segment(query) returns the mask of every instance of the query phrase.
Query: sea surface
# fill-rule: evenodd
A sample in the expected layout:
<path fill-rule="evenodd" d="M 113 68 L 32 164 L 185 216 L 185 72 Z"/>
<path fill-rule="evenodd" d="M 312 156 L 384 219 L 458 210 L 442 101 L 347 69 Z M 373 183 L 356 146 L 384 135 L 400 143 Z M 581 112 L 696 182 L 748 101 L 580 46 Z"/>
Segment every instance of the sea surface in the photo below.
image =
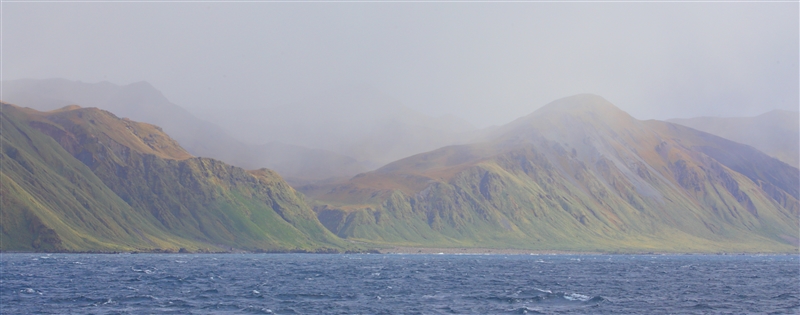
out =
<path fill-rule="evenodd" d="M 746 255 L 391 255 L 371 254 L 343 255 L 295 254 L 16 254 L 2 253 L 0 257 L 0 314 L 548 314 L 800 314 L 800 263 L 796 255 L 772 256 Z"/>

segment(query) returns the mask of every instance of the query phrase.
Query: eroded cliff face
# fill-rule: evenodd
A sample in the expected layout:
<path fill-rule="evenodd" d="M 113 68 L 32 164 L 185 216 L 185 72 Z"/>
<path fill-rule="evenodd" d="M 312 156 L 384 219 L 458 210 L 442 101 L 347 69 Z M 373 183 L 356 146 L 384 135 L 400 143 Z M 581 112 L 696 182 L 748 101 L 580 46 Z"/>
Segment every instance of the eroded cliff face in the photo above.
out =
<path fill-rule="evenodd" d="M 10 179 L 3 182 L 5 222 L 19 222 L 19 227 L 3 231 L 6 236 L 27 228 L 27 236 L 4 242 L 2 249 L 39 250 L 44 246 L 51 250 L 156 250 L 177 251 L 180 247 L 189 250 L 214 251 L 236 249 L 274 251 L 343 251 L 346 245 L 322 226 L 300 195 L 273 172 L 268 170 L 247 171 L 212 159 L 192 157 L 158 127 L 122 119 L 102 110 L 71 107 L 49 112 L 39 112 L 3 104 L 4 175 Z M 52 178 L 41 178 L 42 173 L 52 173 Z M 16 153 L 24 146 L 24 157 Z M 79 241 L 86 235 L 92 242 Z"/>
<path fill-rule="evenodd" d="M 637 121 L 599 97 L 583 95 L 558 101 L 527 117 L 506 126 L 489 143 L 445 148 L 402 160 L 336 185 L 311 189 L 307 191 L 316 201 L 315 210 L 324 225 L 341 237 L 397 244 L 449 246 L 512 246 L 521 248 L 644 251 L 796 251 L 798 228 L 798 170 L 749 147 L 687 128 L 657 121 Z"/>

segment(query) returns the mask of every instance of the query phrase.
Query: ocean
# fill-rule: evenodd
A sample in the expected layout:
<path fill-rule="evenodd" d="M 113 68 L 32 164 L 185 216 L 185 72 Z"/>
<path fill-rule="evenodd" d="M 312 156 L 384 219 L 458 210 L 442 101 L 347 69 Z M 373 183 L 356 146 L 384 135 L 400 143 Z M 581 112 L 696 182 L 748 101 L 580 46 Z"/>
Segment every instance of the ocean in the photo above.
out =
<path fill-rule="evenodd" d="M 800 262 L 797 255 L 452 255 L 382 254 L 36 254 L 1 253 L 0 258 L 0 313 L 5 314 L 796 314 L 800 313 Z"/>

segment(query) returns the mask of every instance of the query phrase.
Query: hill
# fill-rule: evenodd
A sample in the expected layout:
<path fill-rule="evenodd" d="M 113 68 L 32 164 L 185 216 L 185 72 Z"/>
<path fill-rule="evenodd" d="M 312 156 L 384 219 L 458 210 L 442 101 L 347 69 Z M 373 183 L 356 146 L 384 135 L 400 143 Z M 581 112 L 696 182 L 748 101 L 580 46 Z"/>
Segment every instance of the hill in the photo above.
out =
<path fill-rule="evenodd" d="M 117 115 L 163 127 L 164 131 L 178 141 L 186 150 L 194 155 L 214 158 L 247 169 L 269 168 L 275 170 L 290 181 L 300 183 L 335 178 L 348 177 L 367 170 L 365 165 L 348 156 L 321 149 L 315 149 L 273 141 L 264 145 L 255 145 L 243 142 L 231 136 L 218 125 L 199 119 L 186 110 L 168 100 L 162 93 L 146 82 L 141 82 L 120 86 L 108 82 L 94 83 L 75 82 L 63 79 L 50 79 L 46 80 L 18 80 L 2 81 L 4 102 L 24 105 L 42 111 L 49 111 L 75 104 L 87 107 L 95 107 L 112 112 Z M 318 165 L 313 173 L 299 167 L 298 165 Z M 256 138 L 256 143 L 262 143 L 261 139 Z"/>
<path fill-rule="evenodd" d="M 157 126 L 119 118 L 104 110 L 71 106 L 46 112 L 2 103 L 0 138 L 2 145 L 0 164 L 2 207 L 0 211 L 0 250 L 36 251 L 177 251 L 182 248 L 191 251 L 253 250 L 258 251 L 341 251 L 349 246 L 323 227 L 300 195 L 274 172 L 264 169 L 249 171 L 212 159 L 193 157 Z"/>
<path fill-rule="evenodd" d="M 375 171 L 361 174 L 349 180 L 325 185 L 310 185 L 300 189 L 314 200 L 314 208 L 321 222 L 340 237 L 366 242 L 385 243 L 404 246 L 468 246 L 601 251 L 639 251 L 706 252 L 731 251 L 798 252 L 798 169 L 771 157 L 751 147 L 679 125 L 658 121 L 638 121 L 597 95 L 578 95 L 553 102 L 529 115 L 495 130 L 490 140 L 482 143 L 446 147 L 393 162 Z"/>
<path fill-rule="evenodd" d="M 800 167 L 800 111 L 775 110 L 753 117 L 702 117 L 683 119 L 671 119 L 667 122 L 679 124 L 722 137 L 734 141 L 752 146 L 794 167 Z"/>

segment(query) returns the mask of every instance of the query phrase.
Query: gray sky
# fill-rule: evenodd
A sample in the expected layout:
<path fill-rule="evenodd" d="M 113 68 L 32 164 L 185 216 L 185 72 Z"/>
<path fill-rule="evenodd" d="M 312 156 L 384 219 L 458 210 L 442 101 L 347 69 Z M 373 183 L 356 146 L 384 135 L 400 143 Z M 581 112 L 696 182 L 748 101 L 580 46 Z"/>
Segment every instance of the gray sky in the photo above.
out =
<path fill-rule="evenodd" d="M 480 127 L 506 123 L 558 98 L 585 92 L 599 94 L 639 119 L 705 116 L 751 116 L 776 108 L 798 109 L 799 3 L 295 3 L 2 3 L 2 79 L 59 77 L 87 82 L 110 81 L 119 85 L 148 80 L 172 101 L 211 121 L 220 115 L 262 114 L 320 90 L 346 85 L 371 85 L 416 110 L 431 115 L 454 114 Z"/>

